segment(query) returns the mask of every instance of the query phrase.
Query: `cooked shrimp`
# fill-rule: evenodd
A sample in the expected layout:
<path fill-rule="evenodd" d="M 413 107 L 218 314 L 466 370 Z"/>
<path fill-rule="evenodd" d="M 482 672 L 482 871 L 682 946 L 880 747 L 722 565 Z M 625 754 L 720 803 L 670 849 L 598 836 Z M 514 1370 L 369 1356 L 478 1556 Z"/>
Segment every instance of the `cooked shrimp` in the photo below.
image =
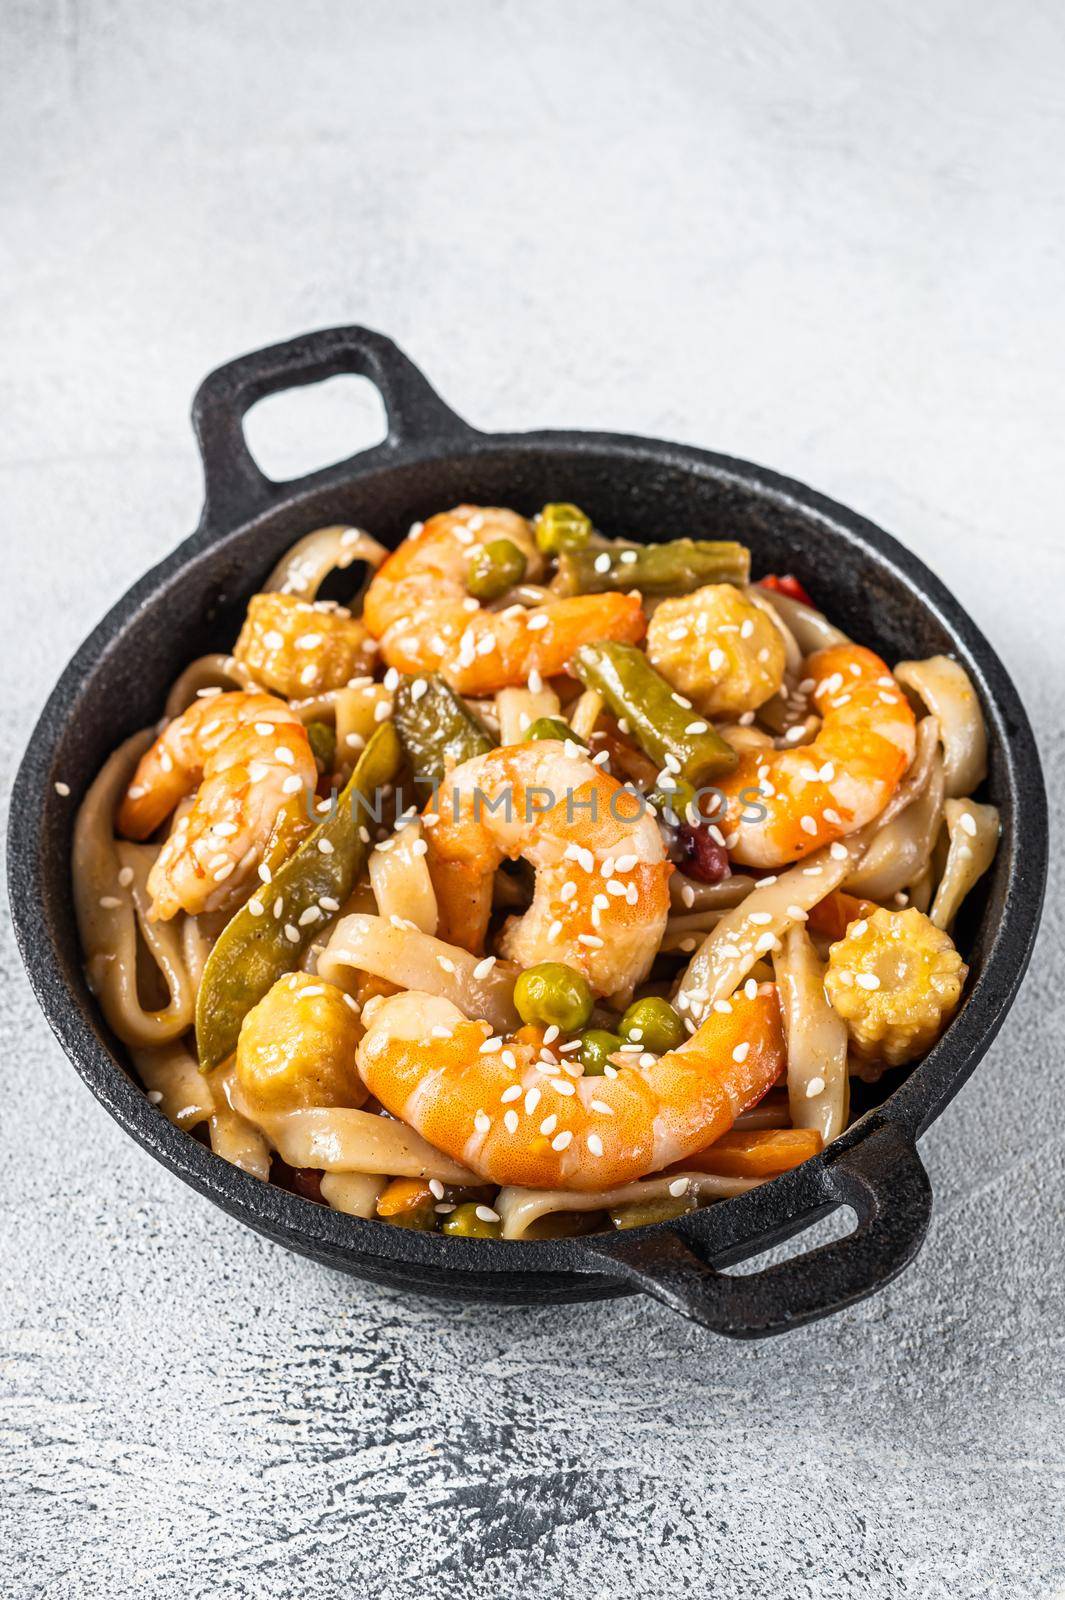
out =
<path fill-rule="evenodd" d="M 547 740 L 496 749 L 460 764 L 443 783 L 427 821 L 428 859 L 443 926 L 441 936 L 477 954 L 482 950 L 491 907 L 494 874 L 504 859 L 526 858 L 536 870 L 535 894 L 528 912 L 506 924 L 499 952 L 526 968 L 544 960 L 564 962 L 580 971 L 597 995 L 627 995 L 647 974 L 661 939 L 669 909 L 668 881 L 671 870 L 659 830 L 640 800 L 573 746 Z"/>
<path fill-rule="evenodd" d="M 909 704 L 884 662 L 869 649 L 845 643 L 814 653 L 804 662 L 814 707 L 823 720 L 814 742 L 795 749 L 744 752 L 735 771 L 718 786 L 724 794 L 744 807 L 738 821 L 732 808 L 727 838 L 732 859 L 748 866 L 773 867 L 797 860 L 865 825 L 880 813 L 915 756 L 915 718 Z M 743 820 L 757 803 L 768 814 L 761 820 Z"/>
<path fill-rule="evenodd" d="M 613 1076 L 581 1076 L 579 1063 L 545 1045 L 540 1029 L 525 1028 L 509 1039 L 492 1038 L 488 1023 L 468 1020 L 454 1004 L 437 996 L 411 991 L 374 1003 L 358 1053 L 359 1075 L 385 1108 L 422 1134 L 429 1142 L 492 1183 L 546 1189 L 597 1190 L 644 1177 L 705 1148 L 732 1127 L 737 1117 L 757 1102 L 778 1078 L 786 1062 L 776 987 L 766 984 L 750 999 L 740 992 L 712 1013 L 690 1040 L 643 1066 L 619 1064 Z"/>
<path fill-rule="evenodd" d="M 203 776 L 206 762 L 238 729 L 250 723 L 261 723 L 262 737 L 269 738 L 275 725 L 290 724 L 300 725 L 300 720 L 284 701 L 263 693 L 236 691 L 196 699 L 186 710 L 169 722 L 139 762 L 116 818 L 120 834 L 139 841 L 148 838 L 181 800 L 194 791 Z"/>
<path fill-rule="evenodd" d="M 560 673 L 579 645 L 600 638 L 636 643 L 645 633 L 645 620 L 640 597 L 621 593 L 589 594 L 554 600 L 530 609 L 518 604 L 497 612 L 485 609 L 467 592 L 466 579 L 471 550 L 505 539 L 527 559 L 526 576 L 538 576 L 541 560 L 526 519 L 505 509 L 462 506 L 434 517 L 409 536 L 378 570 L 366 593 L 363 618 L 388 665 L 407 672 L 439 672 L 462 695 L 485 695 L 506 687 L 526 684 L 534 671 L 546 677 Z"/>
<path fill-rule="evenodd" d="M 132 838 L 147 838 L 184 797 L 196 790 L 195 800 L 164 843 L 148 877 L 152 920 L 167 920 L 182 909 L 192 914 L 218 907 L 260 861 L 284 813 L 295 816 L 301 794 L 304 798 L 314 790 L 318 774 L 305 730 L 287 704 L 267 695 L 236 692 L 199 700 L 167 726 L 141 760 L 117 815 L 118 831 Z"/>

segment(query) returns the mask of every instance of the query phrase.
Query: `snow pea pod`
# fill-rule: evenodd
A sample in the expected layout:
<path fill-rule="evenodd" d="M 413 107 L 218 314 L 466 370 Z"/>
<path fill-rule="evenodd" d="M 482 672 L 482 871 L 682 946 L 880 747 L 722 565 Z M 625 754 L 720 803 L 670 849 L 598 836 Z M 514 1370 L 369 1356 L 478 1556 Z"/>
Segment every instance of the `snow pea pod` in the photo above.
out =
<path fill-rule="evenodd" d="M 569 667 L 586 686 L 599 692 L 613 713 L 654 763 L 697 788 L 731 771 L 737 765 L 737 753 L 690 707 L 680 706 L 669 683 L 652 667 L 642 650 L 616 641 L 582 645 L 574 654 Z"/>
<path fill-rule="evenodd" d="M 494 741 L 480 721 L 439 675 L 402 679 L 393 700 L 395 724 L 419 792 L 423 796 L 441 783 L 447 770 L 474 756 L 485 753 L 494 747 Z M 417 685 L 424 685 L 415 696 Z"/>
<path fill-rule="evenodd" d="M 341 904 L 346 900 L 367 857 L 370 835 L 365 821 L 378 791 L 395 778 L 403 758 L 399 738 L 392 723 L 382 723 L 372 735 L 331 814 L 305 838 L 296 851 L 229 921 L 208 957 L 197 997 L 196 1038 L 201 1071 L 212 1070 L 234 1050 L 244 1017 L 283 974 L 293 971 L 326 915 L 319 902 L 323 899 Z"/>
<path fill-rule="evenodd" d="M 555 588 L 565 595 L 638 589 L 645 596 L 685 595 L 707 585 L 719 583 L 746 584 L 750 573 L 750 550 L 735 541 L 698 541 L 687 538 L 648 545 L 618 543 L 600 548 L 590 545 L 562 550 L 558 558 L 558 575 Z"/>

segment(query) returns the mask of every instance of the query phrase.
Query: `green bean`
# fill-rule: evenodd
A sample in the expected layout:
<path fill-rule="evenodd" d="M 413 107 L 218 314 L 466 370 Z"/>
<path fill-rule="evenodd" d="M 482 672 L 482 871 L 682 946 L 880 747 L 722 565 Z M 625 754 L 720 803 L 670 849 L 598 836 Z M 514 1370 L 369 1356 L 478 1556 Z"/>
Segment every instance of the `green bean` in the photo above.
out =
<path fill-rule="evenodd" d="M 423 796 L 442 781 L 448 769 L 474 756 L 485 753 L 495 746 L 491 736 L 462 700 L 440 676 L 402 679 L 393 701 L 395 723 L 419 791 Z M 417 698 L 413 690 L 418 683 L 428 685 Z"/>
<path fill-rule="evenodd" d="M 527 556 L 512 540 L 503 538 L 475 547 L 470 556 L 466 574 L 466 587 L 469 593 L 480 600 L 488 602 L 498 598 L 523 579 L 527 565 Z"/>
<path fill-rule="evenodd" d="M 644 1049 L 659 1055 L 676 1048 L 684 1041 L 686 1034 L 681 1016 L 664 998 L 651 996 L 632 1003 L 623 1014 L 618 1030 L 624 1040 L 631 1043 L 640 1043 Z"/>
<path fill-rule="evenodd" d="M 536 522 L 536 538 L 539 549 L 548 556 L 555 556 L 565 552 L 581 549 L 588 544 L 592 531 L 591 520 L 573 503 L 552 503 L 544 506 Z"/>
<path fill-rule="evenodd" d="M 514 1003 L 524 1023 L 552 1025 L 569 1032 L 582 1028 L 591 1014 L 593 999 L 589 985 L 581 973 L 564 963 L 544 962 L 531 967 L 520 973 L 514 989 Z"/>
<path fill-rule="evenodd" d="M 697 788 L 733 770 L 739 760 L 734 750 L 693 710 L 679 705 L 670 684 L 652 667 L 642 649 L 617 642 L 586 644 L 578 648 L 569 665 L 583 683 L 601 694 L 614 715 L 624 723 L 639 745 L 660 769 L 665 768 Z"/>
<path fill-rule="evenodd" d="M 527 729 L 524 737 L 527 741 L 552 740 L 570 741 L 585 749 L 589 748 L 587 741 L 578 736 L 566 721 L 558 717 L 545 716 L 535 720 Z"/>
<path fill-rule="evenodd" d="M 334 727 L 324 721 L 310 722 L 306 727 L 307 736 L 320 773 L 332 773 L 336 755 L 336 735 Z"/>
<path fill-rule="evenodd" d="M 694 1209 L 695 1203 L 687 1197 L 665 1198 L 633 1202 L 609 1209 L 609 1216 L 614 1228 L 621 1230 L 650 1225 L 674 1219 Z"/>
<path fill-rule="evenodd" d="M 274 872 L 269 888 L 262 888 L 227 924 L 207 959 L 197 998 L 196 1037 L 201 1070 L 212 1070 L 234 1050 L 244 1017 L 282 975 L 294 970 L 325 916 L 318 903 L 323 896 L 340 904 L 348 897 L 368 854 L 368 835 L 363 814 L 379 790 L 394 779 L 401 763 L 401 746 L 392 723 L 383 723 L 373 734 L 330 815 L 312 831 L 288 860 Z M 304 923 L 303 914 L 314 908 L 319 916 Z M 281 902 L 281 916 L 272 914 L 276 901 Z"/>
<path fill-rule="evenodd" d="M 636 589 L 646 596 L 682 595 L 713 583 L 747 584 L 750 571 L 750 551 L 736 541 L 698 541 L 687 538 L 658 544 L 644 545 L 621 542 L 599 548 L 564 549 L 559 557 L 556 587 L 562 595 Z"/>
<path fill-rule="evenodd" d="M 587 1029 L 581 1036 L 581 1045 L 578 1054 L 586 1076 L 604 1075 L 604 1070 L 611 1054 L 620 1048 L 622 1041 L 619 1035 L 603 1029 Z"/>
<path fill-rule="evenodd" d="M 456 1206 L 455 1210 L 443 1218 L 442 1231 L 447 1235 L 455 1237 L 499 1238 L 501 1226 L 499 1220 L 478 1215 L 479 1211 L 492 1209 L 469 1202 Z"/>
<path fill-rule="evenodd" d="M 695 789 L 685 779 L 675 779 L 673 786 L 667 786 L 663 781 L 647 792 L 646 798 L 667 824 L 678 826 L 694 819 L 698 822 Z"/>

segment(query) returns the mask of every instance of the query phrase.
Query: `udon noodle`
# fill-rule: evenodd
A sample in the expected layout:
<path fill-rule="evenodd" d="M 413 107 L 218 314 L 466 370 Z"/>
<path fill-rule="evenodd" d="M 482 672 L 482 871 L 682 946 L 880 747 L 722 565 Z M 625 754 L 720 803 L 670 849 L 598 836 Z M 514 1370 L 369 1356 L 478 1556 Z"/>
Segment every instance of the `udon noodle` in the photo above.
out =
<path fill-rule="evenodd" d="M 959 1002 L 967 970 L 951 938 L 963 901 L 993 862 L 1000 827 L 995 807 L 973 797 L 985 778 L 987 741 L 979 699 L 961 663 L 942 656 L 888 666 L 821 613 L 793 578 L 750 581 L 750 554 L 731 542 L 678 540 L 649 548 L 605 538 L 575 506 L 551 505 L 530 521 L 502 509 L 462 507 L 417 525 L 394 556 L 362 529 L 339 526 L 309 532 L 281 559 L 253 601 L 233 650 L 191 660 L 166 697 L 163 726 L 129 737 L 107 761 L 80 804 L 74 836 L 74 898 L 88 984 L 157 1111 L 243 1171 L 360 1219 L 476 1237 L 533 1238 L 654 1222 L 745 1192 L 816 1153 L 848 1126 L 851 1081 L 907 1067 L 933 1046 Z M 364 578 L 347 605 L 319 598 L 326 580 L 357 566 Z"/>

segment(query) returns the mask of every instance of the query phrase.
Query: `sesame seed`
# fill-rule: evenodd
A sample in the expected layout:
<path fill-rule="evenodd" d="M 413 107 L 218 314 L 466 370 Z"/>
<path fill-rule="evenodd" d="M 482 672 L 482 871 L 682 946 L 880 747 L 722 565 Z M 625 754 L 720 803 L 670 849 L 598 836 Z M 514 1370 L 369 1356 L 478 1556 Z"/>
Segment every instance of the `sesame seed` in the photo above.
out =
<path fill-rule="evenodd" d="M 487 1222 L 497 1222 L 500 1220 L 499 1213 L 491 1207 L 483 1204 L 477 1205 L 475 1214 L 481 1220 Z"/>
<path fill-rule="evenodd" d="M 540 1134 L 546 1137 L 551 1135 L 557 1126 L 558 1116 L 552 1113 L 542 1121 L 539 1127 Z"/>
<path fill-rule="evenodd" d="M 880 988 L 880 978 L 874 974 L 862 972 L 856 975 L 856 982 L 858 986 L 866 990 L 873 991 Z"/>
<path fill-rule="evenodd" d="M 156 1105 L 160 1104 L 164 1096 L 161 1091 L 153 1089 L 147 1092 L 147 1098 L 150 1104 Z"/>
<path fill-rule="evenodd" d="M 572 1141 L 573 1135 L 571 1130 L 563 1130 L 552 1139 L 551 1148 L 557 1152 L 561 1152 L 568 1148 Z"/>
<path fill-rule="evenodd" d="M 595 571 L 602 574 L 606 573 L 610 570 L 611 562 L 610 554 L 604 552 L 596 557 L 593 564 Z"/>
<path fill-rule="evenodd" d="M 55 792 L 61 797 L 68 797 L 71 792 L 70 786 L 66 783 L 62 781 L 55 781 L 54 786 Z"/>
<path fill-rule="evenodd" d="M 971 813 L 967 812 L 962 812 L 959 817 L 959 826 L 965 833 L 971 837 L 977 836 L 977 825 L 975 820 Z"/>
<path fill-rule="evenodd" d="M 334 846 L 328 839 L 323 837 L 317 841 L 317 848 L 320 853 L 324 855 L 330 855 L 334 853 Z"/>
<path fill-rule="evenodd" d="M 491 1126 L 491 1119 L 483 1110 L 479 1110 L 474 1117 L 474 1127 L 477 1132 L 483 1135 L 487 1133 Z"/>
<path fill-rule="evenodd" d="M 614 1115 L 613 1108 L 607 1103 L 598 1098 L 590 1101 L 590 1108 L 598 1113 L 606 1115 Z"/>
<path fill-rule="evenodd" d="M 546 628 L 549 624 L 549 618 L 544 612 L 535 612 L 528 616 L 527 625 L 529 631 L 536 631 Z"/>
<path fill-rule="evenodd" d="M 829 853 L 833 859 L 838 860 L 848 859 L 849 853 L 846 847 L 837 841 L 830 845 Z"/>
<path fill-rule="evenodd" d="M 673 1180 L 669 1185 L 669 1192 L 671 1196 L 678 1198 L 686 1193 L 688 1186 L 688 1180 L 682 1176 Z"/>
<path fill-rule="evenodd" d="M 502 1093 L 500 1097 L 502 1103 L 508 1104 L 516 1100 L 521 1097 L 522 1091 L 520 1084 L 510 1084 Z"/>
<path fill-rule="evenodd" d="M 744 1041 L 733 1049 L 732 1054 L 733 1060 L 737 1063 L 743 1063 L 746 1059 L 749 1052 L 749 1042 Z"/>
<path fill-rule="evenodd" d="M 572 1096 L 575 1092 L 575 1085 L 568 1080 L 560 1076 L 551 1078 L 551 1085 L 556 1091 L 564 1096 Z"/>
<path fill-rule="evenodd" d="M 127 887 L 132 883 L 134 876 L 133 870 L 130 866 L 125 866 L 118 872 L 118 882 L 120 886 Z"/>
<path fill-rule="evenodd" d="M 280 919 L 283 912 L 283 899 L 279 894 L 275 899 L 272 908 L 274 919 Z"/>
<path fill-rule="evenodd" d="M 510 1108 L 504 1115 L 503 1119 L 504 1127 L 508 1133 L 512 1134 L 517 1131 L 519 1124 L 519 1117 L 517 1112 Z"/>
<path fill-rule="evenodd" d="M 117 908 L 123 903 L 120 899 L 113 896 L 101 896 L 98 902 L 100 908 L 108 910 Z"/>
<path fill-rule="evenodd" d="M 809 815 L 805 815 L 800 818 L 800 828 L 809 835 L 817 835 L 817 825 L 815 819 Z"/>
<path fill-rule="evenodd" d="M 526 1114 L 531 1116 L 539 1104 L 542 1097 L 540 1089 L 536 1087 L 532 1087 L 527 1092 L 523 1103 Z"/>
<path fill-rule="evenodd" d="M 751 912 L 748 919 L 752 924 L 759 925 L 766 925 L 770 923 L 772 919 L 771 913 L 767 912 Z"/>
<path fill-rule="evenodd" d="M 811 1099 L 816 1097 L 824 1091 L 825 1087 L 825 1081 L 823 1077 L 816 1076 L 810 1079 L 806 1087 L 806 1097 Z"/>
<path fill-rule="evenodd" d="M 296 927 L 291 924 L 286 924 L 284 928 L 284 934 L 286 939 L 290 942 L 296 944 L 300 942 L 300 935 Z"/>
<path fill-rule="evenodd" d="M 263 915 L 265 909 L 263 904 L 259 899 L 252 897 L 247 903 L 248 910 L 252 916 L 257 917 Z"/>
<path fill-rule="evenodd" d="M 594 1132 L 588 1135 L 587 1142 L 587 1148 L 592 1155 L 600 1158 L 603 1154 L 604 1150 L 602 1138 L 598 1134 Z"/>

